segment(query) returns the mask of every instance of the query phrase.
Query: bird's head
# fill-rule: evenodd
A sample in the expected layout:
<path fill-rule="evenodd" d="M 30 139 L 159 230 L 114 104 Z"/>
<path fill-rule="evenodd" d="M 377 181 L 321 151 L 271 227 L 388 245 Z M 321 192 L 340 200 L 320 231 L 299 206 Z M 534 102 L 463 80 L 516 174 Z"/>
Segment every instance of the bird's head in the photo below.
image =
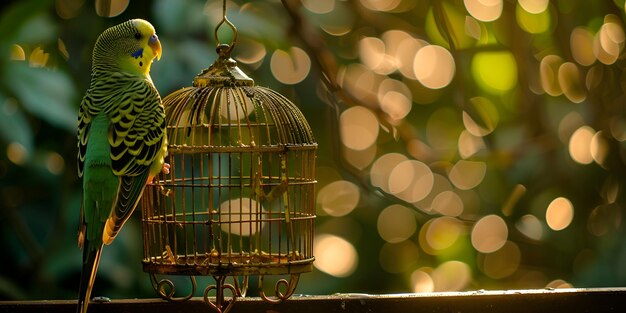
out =
<path fill-rule="evenodd" d="M 96 43 L 93 54 L 93 67 L 96 68 L 118 70 L 148 76 L 152 62 L 155 58 L 159 61 L 162 51 L 161 44 L 156 34 L 155 29 L 149 22 L 141 19 L 133 19 L 105 30 L 99 37 Z"/>

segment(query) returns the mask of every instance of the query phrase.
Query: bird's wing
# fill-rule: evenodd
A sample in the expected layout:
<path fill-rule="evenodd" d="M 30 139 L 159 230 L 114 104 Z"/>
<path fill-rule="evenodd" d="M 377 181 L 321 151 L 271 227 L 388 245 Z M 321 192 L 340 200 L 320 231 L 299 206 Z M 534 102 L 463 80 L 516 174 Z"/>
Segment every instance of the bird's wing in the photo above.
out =
<path fill-rule="evenodd" d="M 151 83 L 145 80 L 133 80 L 123 92 L 115 109 L 105 109 L 111 120 L 111 125 L 108 135 L 108 139 L 111 149 L 112 170 L 114 174 L 120 177 L 120 183 L 115 204 L 106 224 L 103 239 L 105 245 L 113 240 L 121 227 L 134 210 L 143 191 L 150 174 L 150 168 L 155 161 L 160 163 L 164 156 L 162 152 L 165 141 L 165 115 L 158 92 Z"/>

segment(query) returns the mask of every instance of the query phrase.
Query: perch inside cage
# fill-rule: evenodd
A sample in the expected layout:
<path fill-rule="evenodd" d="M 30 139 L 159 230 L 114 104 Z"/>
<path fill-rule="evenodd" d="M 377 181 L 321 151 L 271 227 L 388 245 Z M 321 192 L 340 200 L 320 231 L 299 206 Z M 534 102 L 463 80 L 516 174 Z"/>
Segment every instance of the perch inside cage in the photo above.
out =
<path fill-rule="evenodd" d="M 259 275 L 259 295 L 266 301 L 279 302 L 291 296 L 297 284 L 300 273 L 311 271 L 314 258 L 312 253 L 315 210 L 314 200 L 316 144 L 310 128 L 303 115 L 293 103 L 275 91 L 258 86 L 238 68 L 230 56 L 233 45 L 220 44 L 217 49 L 218 57 L 214 64 L 194 78 L 193 86 L 181 89 L 163 98 L 166 114 L 170 173 L 160 175 L 146 187 L 142 202 L 142 218 L 144 249 L 143 269 L 150 274 L 155 288 L 161 297 L 171 300 L 186 300 L 192 296 L 196 285 L 193 276 L 213 276 L 216 283 L 205 288 L 204 300 L 219 312 L 226 311 L 238 296 L 245 296 L 248 276 Z M 192 276 L 193 290 L 188 297 L 174 298 L 173 283 L 169 280 L 156 278 L 160 274 Z M 280 279 L 274 287 L 274 295 L 265 296 L 262 285 L 264 275 L 288 275 L 290 279 Z M 225 290 L 230 290 L 232 301 L 224 301 Z M 208 295 L 214 289 L 216 294 L 214 303 L 209 299 Z M 234 284 L 227 283 L 225 278 L 234 277 Z"/>

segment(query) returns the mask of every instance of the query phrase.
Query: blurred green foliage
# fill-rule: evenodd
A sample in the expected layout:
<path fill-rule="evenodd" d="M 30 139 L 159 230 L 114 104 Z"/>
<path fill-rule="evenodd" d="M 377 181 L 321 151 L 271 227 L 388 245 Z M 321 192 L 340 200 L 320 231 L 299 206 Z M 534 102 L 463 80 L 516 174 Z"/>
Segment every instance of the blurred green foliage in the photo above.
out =
<path fill-rule="evenodd" d="M 334 277 L 319 270 L 302 276 L 297 293 L 374 292 L 408 292 L 416 290 L 416 270 L 433 276 L 442 264 L 468 266 L 469 282 L 455 289 L 541 288 L 558 279 L 577 287 L 625 285 L 626 281 L 626 248 L 623 220 L 626 173 L 626 126 L 624 59 L 624 1 L 551 1 L 542 13 L 530 14 L 516 1 L 501 1 L 501 12 L 494 21 L 480 20 L 486 11 L 471 11 L 466 0 L 382 1 L 396 4 L 389 9 L 376 7 L 376 1 L 320 1 L 332 4 L 332 10 L 312 9 L 314 1 L 289 1 L 289 11 L 278 1 L 230 1 L 229 17 L 238 28 L 241 44 L 235 51 L 243 59 L 252 46 L 264 56 L 240 65 L 259 85 L 271 87 L 294 100 L 308 118 L 319 143 L 319 189 L 343 179 L 359 187 L 356 208 L 345 216 L 331 217 L 320 207 L 317 232 L 342 237 L 357 249 L 356 269 L 346 277 Z M 0 299 L 75 299 L 82 255 L 75 242 L 81 193 L 76 168 L 75 118 L 80 99 L 89 83 L 91 50 L 96 38 L 106 28 L 132 18 L 144 18 L 154 23 L 164 48 L 163 59 L 153 65 L 152 77 L 162 96 L 190 84 L 194 76 L 214 61 L 214 26 L 219 22 L 221 1 L 187 0 L 180 1 L 156 0 L 133 1 L 115 17 L 99 17 L 95 7 L 107 1 L 22 0 L 1 4 L 0 22 L 0 249 L 4 252 L 0 262 Z M 452 216 L 430 210 L 417 201 L 409 201 L 371 182 L 374 160 L 393 151 L 426 164 L 464 204 L 462 213 Z M 362 41 L 363 37 L 381 38 L 390 30 L 400 30 L 427 44 L 442 46 L 454 59 L 452 76 L 441 87 L 433 88 L 397 67 L 389 72 L 367 60 L 379 40 Z M 138 212 L 111 246 L 106 247 L 93 294 L 117 298 L 155 297 L 147 275 L 141 271 L 142 246 Z M 496 215 L 507 224 L 507 240 L 521 256 L 511 273 L 500 277 L 484 266 L 498 255 L 480 252 L 472 242 L 474 223 L 489 215 Z M 358 105 L 374 113 L 381 129 L 366 150 L 350 151 L 349 133 L 340 137 L 339 113 Z M 394 203 L 413 209 L 418 231 L 401 243 L 387 243 L 376 230 L 380 211 Z M 294 45 L 306 50 L 312 64 L 303 82 L 287 85 L 278 82 L 269 58 L 276 49 L 287 51 Z M 588 125 L 605 148 L 601 159 L 581 164 L 570 151 L 574 131 Z M 430 253 L 419 232 L 441 216 L 453 221 L 444 231 L 458 231 L 458 236 L 443 250 Z M 393 80 L 398 92 L 410 94 L 410 110 L 398 118 L 368 88 L 377 90 L 385 79 Z M 460 160 L 484 163 L 486 170 L 476 186 L 464 190 L 449 177 Z M 565 197 L 573 204 L 573 220 L 563 231 L 555 231 L 546 220 L 546 208 L 557 197 Z M 594 43 L 596 56 L 588 65 L 572 39 L 578 26 L 605 42 Z M 522 227 L 530 214 L 539 224 L 539 237 L 531 239 Z M 479 147 L 464 155 L 461 151 L 461 138 L 469 138 Z M 622 30 L 601 37 L 603 25 L 611 22 Z M 23 60 L 15 60 L 16 44 L 23 52 Z M 601 53 L 614 43 L 618 53 Z M 377 82 L 370 86 L 366 76 Z M 479 133 L 467 135 L 469 128 Z"/>

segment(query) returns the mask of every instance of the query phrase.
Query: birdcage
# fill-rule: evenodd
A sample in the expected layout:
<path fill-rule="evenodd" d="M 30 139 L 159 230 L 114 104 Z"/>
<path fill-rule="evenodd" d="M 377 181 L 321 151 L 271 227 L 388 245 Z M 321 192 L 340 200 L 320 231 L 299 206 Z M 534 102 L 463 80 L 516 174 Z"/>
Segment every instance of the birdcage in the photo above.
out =
<path fill-rule="evenodd" d="M 195 276 L 213 276 L 216 284 L 205 287 L 204 300 L 218 312 L 227 312 L 237 297 L 245 296 L 249 276 L 259 276 L 259 295 L 268 302 L 280 302 L 293 295 L 300 273 L 311 271 L 313 262 L 314 202 L 316 143 L 311 130 L 303 115 L 293 103 L 276 91 L 258 86 L 239 69 L 230 55 L 233 45 L 219 44 L 217 48 L 218 59 L 211 66 L 195 77 L 193 85 L 174 92 L 163 99 L 166 115 L 170 172 L 161 174 L 148 184 L 142 198 L 142 218 L 144 249 L 143 269 L 150 275 L 154 288 L 162 298 L 174 301 L 190 299 L 196 288 Z M 192 291 L 188 296 L 176 296 L 174 282 L 163 275 L 185 275 L 191 277 Z M 274 293 L 266 295 L 262 280 L 265 275 L 285 275 L 274 284 Z M 230 300 L 224 298 L 225 292 L 231 294 Z M 226 277 L 233 277 L 231 284 Z"/>

